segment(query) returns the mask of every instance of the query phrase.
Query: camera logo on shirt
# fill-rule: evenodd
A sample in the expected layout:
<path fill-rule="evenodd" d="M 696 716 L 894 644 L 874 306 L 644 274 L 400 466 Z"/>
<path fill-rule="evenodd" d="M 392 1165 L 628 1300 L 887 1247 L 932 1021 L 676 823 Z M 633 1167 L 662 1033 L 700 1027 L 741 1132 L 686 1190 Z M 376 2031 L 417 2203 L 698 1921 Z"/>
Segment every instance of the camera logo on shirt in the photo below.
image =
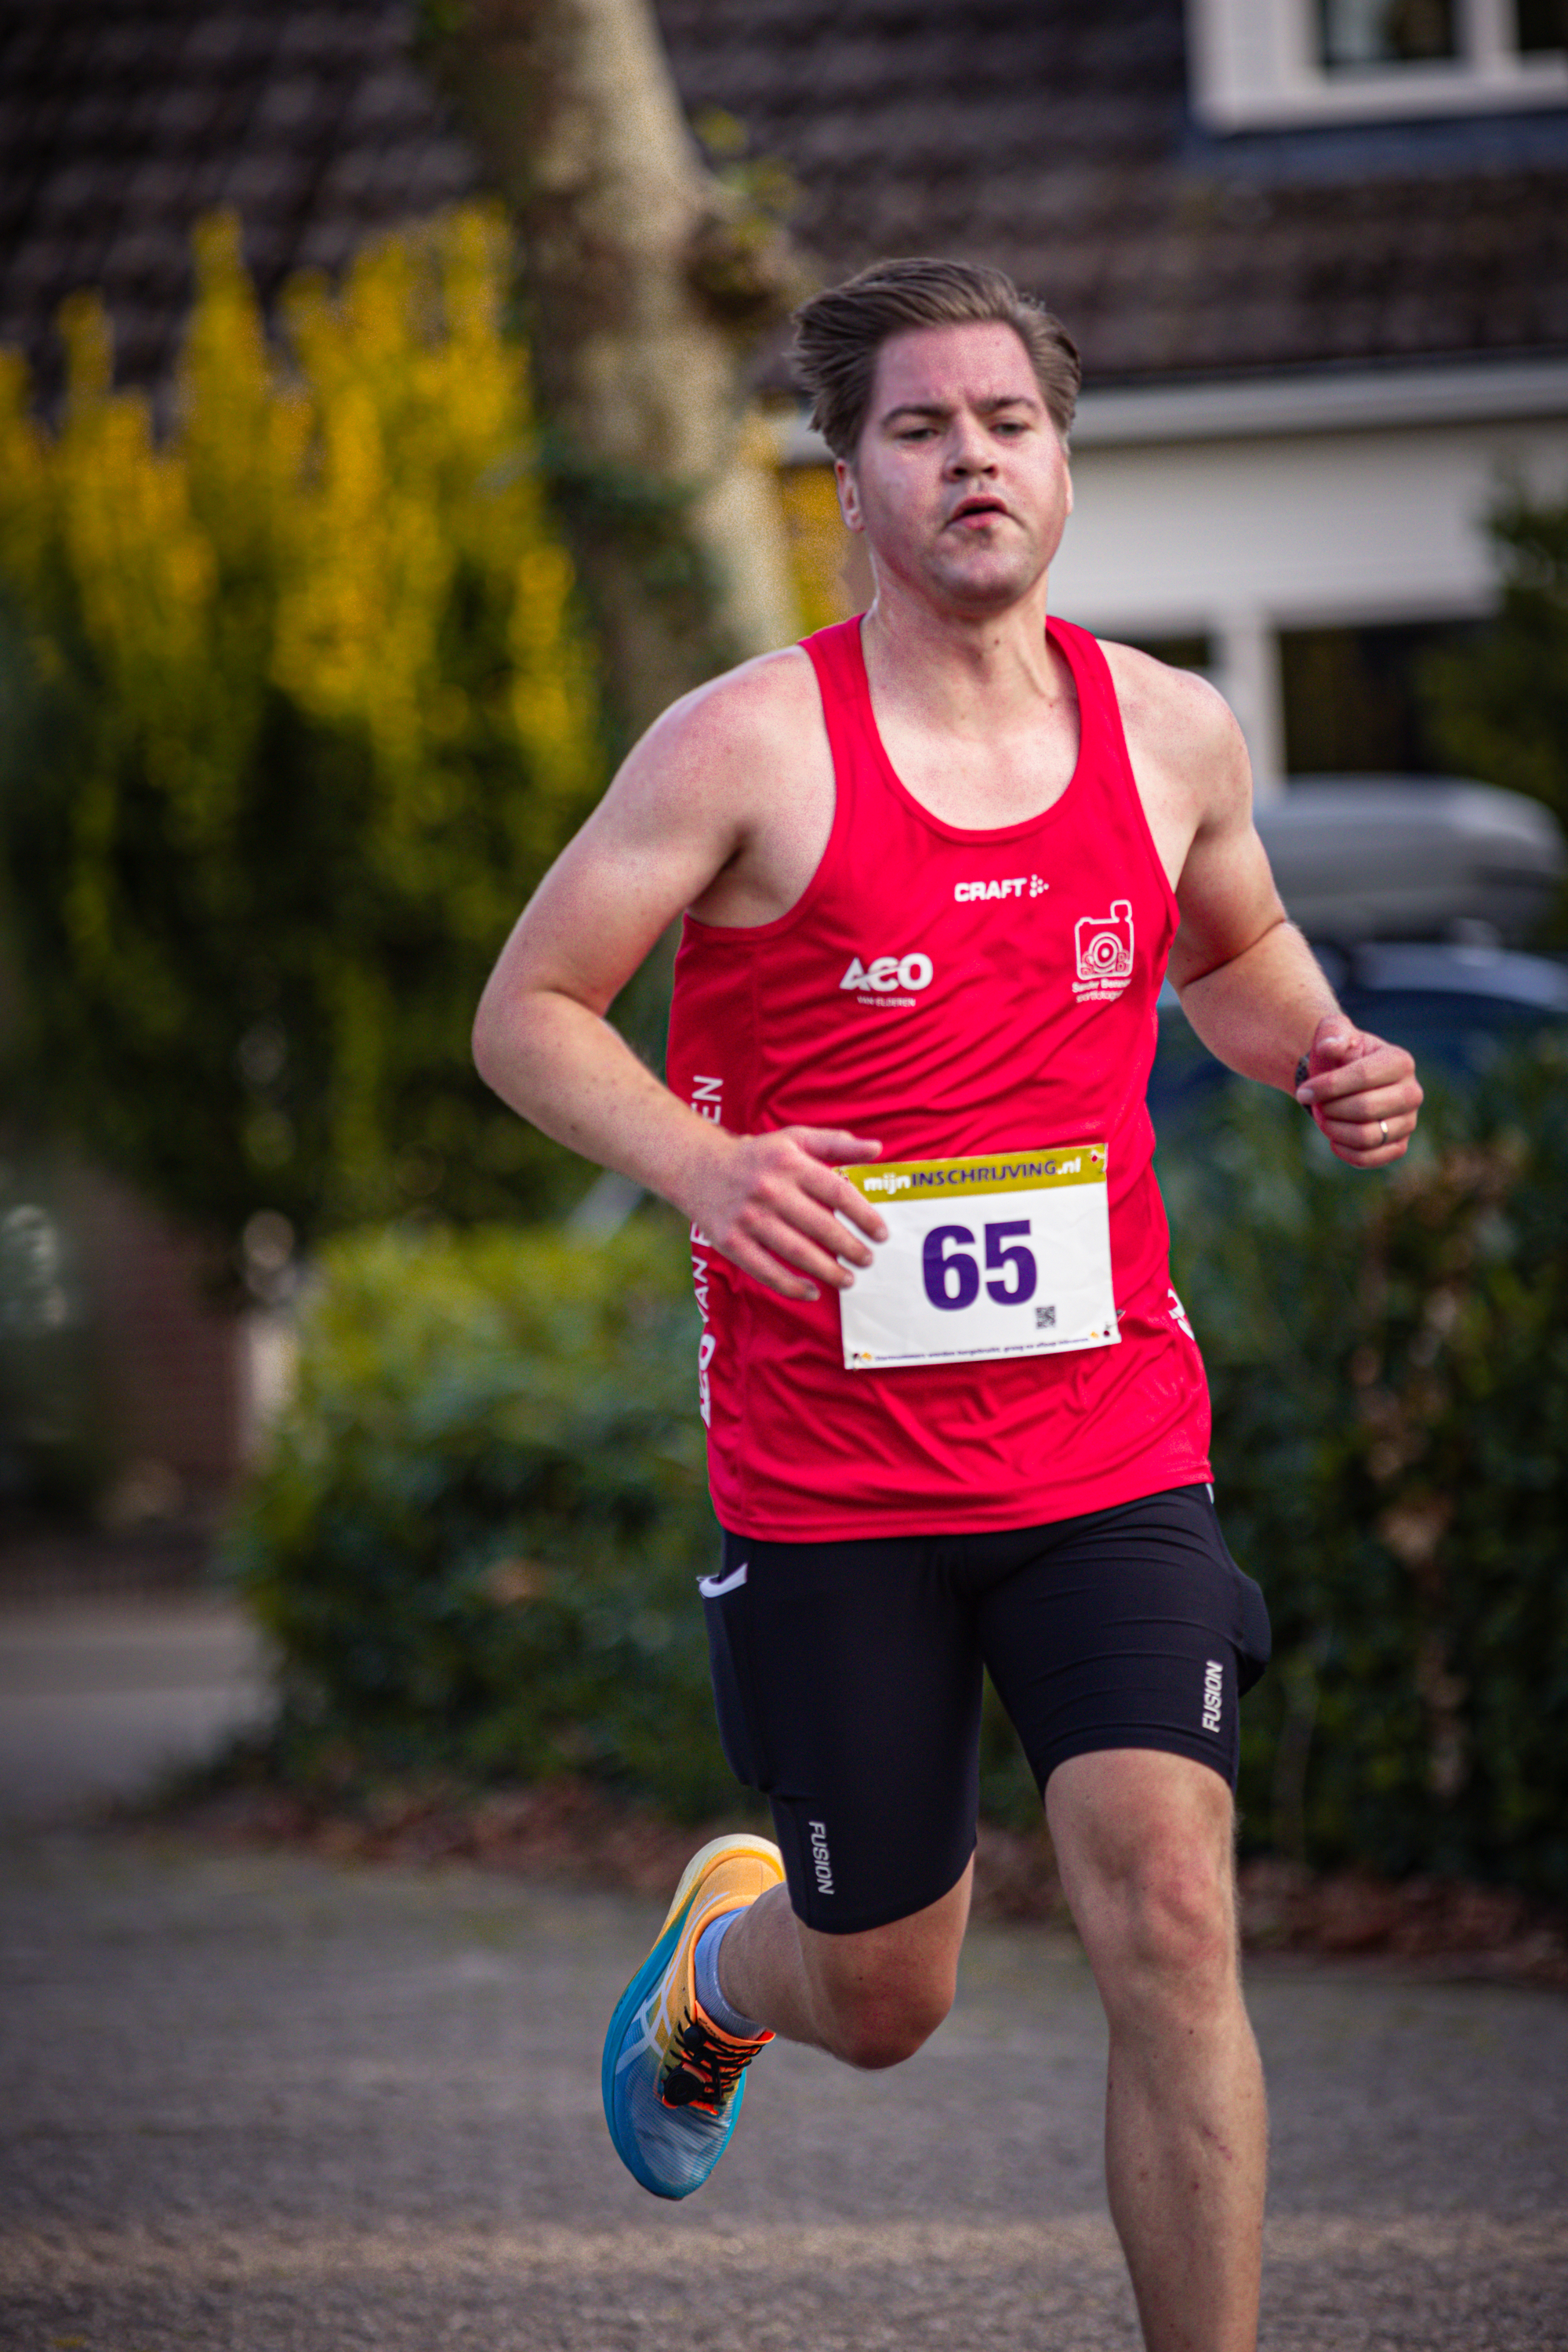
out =
<path fill-rule="evenodd" d="M 1109 916 L 1081 918 L 1076 924 L 1076 978 L 1073 993 L 1081 1001 L 1112 1001 L 1127 988 L 1133 972 L 1134 936 L 1131 901 L 1113 900 Z"/>

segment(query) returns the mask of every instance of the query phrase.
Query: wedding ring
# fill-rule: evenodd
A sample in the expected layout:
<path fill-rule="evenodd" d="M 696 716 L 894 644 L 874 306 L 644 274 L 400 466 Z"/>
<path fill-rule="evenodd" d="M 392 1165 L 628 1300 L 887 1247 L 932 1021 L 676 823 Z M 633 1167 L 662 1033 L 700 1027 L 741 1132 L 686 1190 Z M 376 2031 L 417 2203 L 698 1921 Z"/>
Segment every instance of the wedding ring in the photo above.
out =
<path fill-rule="evenodd" d="M 1379 1121 L 1382 1142 L 1385 1146 L 1389 1140 L 1389 1137 L 1387 1122 L 1385 1118 Z"/>

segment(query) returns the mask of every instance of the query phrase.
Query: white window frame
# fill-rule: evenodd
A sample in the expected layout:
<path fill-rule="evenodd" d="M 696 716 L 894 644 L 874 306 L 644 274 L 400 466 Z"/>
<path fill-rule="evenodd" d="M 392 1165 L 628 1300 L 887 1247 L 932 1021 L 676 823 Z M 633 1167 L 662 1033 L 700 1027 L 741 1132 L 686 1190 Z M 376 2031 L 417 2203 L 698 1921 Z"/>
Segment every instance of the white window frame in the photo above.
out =
<path fill-rule="evenodd" d="M 1568 106 L 1568 53 L 1520 53 L 1514 0 L 1457 0 L 1459 58 L 1453 60 L 1421 60 L 1353 70 L 1326 71 L 1318 58 L 1317 0 L 1186 0 L 1189 89 L 1194 114 L 1204 129 L 1221 134 L 1246 130 L 1454 115 Z"/>

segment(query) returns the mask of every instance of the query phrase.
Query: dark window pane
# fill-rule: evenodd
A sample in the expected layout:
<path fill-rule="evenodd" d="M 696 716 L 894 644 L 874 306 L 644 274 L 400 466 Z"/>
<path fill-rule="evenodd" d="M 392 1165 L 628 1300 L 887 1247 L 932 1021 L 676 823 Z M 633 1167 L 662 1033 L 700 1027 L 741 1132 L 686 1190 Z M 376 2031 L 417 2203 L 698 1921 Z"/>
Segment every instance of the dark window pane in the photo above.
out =
<path fill-rule="evenodd" d="M 1516 0 L 1518 40 L 1519 49 L 1524 53 L 1568 50 L 1568 0 Z"/>
<path fill-rule="evenodd" d="M 1159 637 L 1144 636 L 1128 640 L 1140 649 L 1169 666 L 1206 672 L 1211 665 L 1211 641 L 1205 634 Z"/>
<path fill-rule="evenodd" d="M 1279 639 L 1288 773 L 1439 774 L 1447 772 L 1427 729 L 1420 689 L 1420 667 L 1429 652 L 1471 639 L 1480 624 L 1420 623 L 1362 628 L 1318 628 L 1282 632 Z"/>
<path fill-rule="evenodd" d="M 1329 71 L 1346 70 L 1425 60 L 1457 58 L 1455 0 L 1320 0 L 1321 59 Z"/>

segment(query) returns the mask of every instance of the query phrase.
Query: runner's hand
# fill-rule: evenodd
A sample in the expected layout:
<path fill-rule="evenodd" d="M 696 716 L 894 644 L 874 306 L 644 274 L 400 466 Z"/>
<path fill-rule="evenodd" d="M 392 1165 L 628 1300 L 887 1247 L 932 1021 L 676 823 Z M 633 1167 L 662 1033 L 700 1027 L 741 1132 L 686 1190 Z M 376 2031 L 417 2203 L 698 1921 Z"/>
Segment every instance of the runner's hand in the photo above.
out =
<path fill-rule="evenodd" d="M 1310 1076 L 1297 1090 L 1297 1100 L 1309 1109 L 1337 1156 L 1351 1166 L 1368 1168 L 1388 1165 L 1405 1155 L 1424 1097 L 1410 1053 L 1355 1028 L 1342 1014 L 1330 1014 L 1318 1024 L 1310 1055 Z"/>
<path fill-rule="evenodd" d="M 880 1215 L 854 1186 L 836 1172 L 834 1163 L 855 1164 L 879 1158 L 881 1145 L 844 1131 L 795 1126 L 763 1135 L 722 1138 L 726 1149 L 701 1175 L 692 1219 L 707 1240 L 749 1274 L 788 1298 L 808 1301 L 819 1297 L 819 1285 L 840 1290 L 850 1286 L 854 1276 L 839 1259 L 865 1267 L 873 1261 L 868 1241 L 885 1241 L 888 1230 Z"/>

